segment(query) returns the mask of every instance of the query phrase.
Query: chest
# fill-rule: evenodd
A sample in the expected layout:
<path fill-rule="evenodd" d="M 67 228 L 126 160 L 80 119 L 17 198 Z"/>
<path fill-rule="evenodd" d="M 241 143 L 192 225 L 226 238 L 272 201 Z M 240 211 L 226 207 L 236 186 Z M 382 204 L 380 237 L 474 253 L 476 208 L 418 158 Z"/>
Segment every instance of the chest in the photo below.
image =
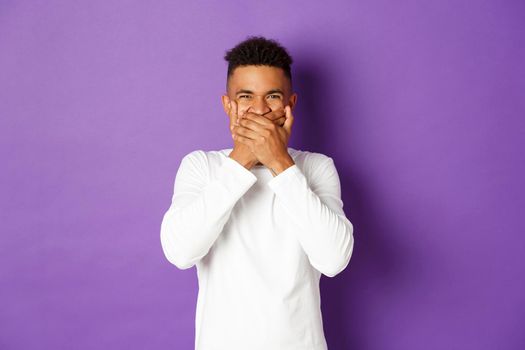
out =
<path fill-rule="evenodd" d="M 270 255 L 274 258 L 285 257 L 289 259 L 291 255 L 302 253 L 296 236 L 298 227 L 296 223 L 292 221 L 287 209 L 266 183 L 274 177 L 266 167 L 255 168 L 251 171 L 258 179 L 242 197 L 235 204 L 221 235 L 222 241 L 218 244 L 227 247 L 241 249 L 248 252 L 250 256 L 264 260 Z"/>

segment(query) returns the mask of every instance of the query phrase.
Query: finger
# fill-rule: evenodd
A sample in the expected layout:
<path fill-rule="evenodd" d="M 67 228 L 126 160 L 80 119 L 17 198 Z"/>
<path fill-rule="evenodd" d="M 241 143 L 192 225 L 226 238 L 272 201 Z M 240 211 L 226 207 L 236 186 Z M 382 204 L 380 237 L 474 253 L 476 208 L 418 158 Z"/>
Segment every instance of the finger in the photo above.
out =
<path fill-rule="evenodd" d="M 273 121 L 275 125 L 283 126 L 284 122 L 285 122 L 286 118 L 284 115 L 283 117 L 281 117 Z"/>
<path fill-rule="evenodd" d="M 227 113 L 229 118 L 230 130 L 234 129 L 233 128 L 235 119 L 234 118 L 234 101 L 231 101 L 229 97 L 227 97 L 227 101 L 228 109 Z"/>
<path fill-rule="evenodd" d="M 264 115 L 263 116 L 270 120 L 274 121 L 277 119 L 285 116 L 285 112 L 283 107 L 279 107 L 279 108 L 268 113 Z"/>
<path fill-rule="evenodd" d="M 238 117 L 238 105 L 236 101 L 235 100 L 231 100 L 232 108 L 232 124 L 237 125 L 238 125 L 238 121 L 237 123 Z"/>
<path fill-rule="evenodd" d="M 255 131 L 243 126 L 235 126 L 231 133 L 234 135 L 239 135 L 252 140 L 256 140 L 260 138 L 260 134 Z"/>
<path fill-rule="evenodd" d="M 238 112 L 237 119 L 238 117 L 237 121 L 239 121 L 244 117 L 247 112 L 246 110 L 239 110 Z M 238 102 L 237 103 L 238 105 Z"/>
<path fill-rule="evenodd" d="M 247 138 L 241 135 L 239 135 L 235 134 L 237 135 L 233 135 L 234 140 L 247 146 L 253 151 L 253 140 Z"/>
<path fill-rule="evenodd" d="M 261 134 L 266 128 L 262 125 L 248 118 L 244 118 L 242 119 L 241 119 L 239 124 L 245 128 L 253 131 L 257 133 L 257 134 Z"/>
<path fill-rule="evenodd" d="M 291 133 L 291 128 L 293 124 L 294 118 L 291 112 L 291 110 L 290 106 L 287 105 L 285 108 L 286 115 L 286 119 L 284 124 L 283 127 L 290 136 Z"/>
<path fill-rule="evenodd" d="M 245 119 L 251 120 L 261 125 L 266 126 L 274 124 L 272 120 L 270 120 L 263 116 L 256 114 L 252 112 L 248 112 L 244 115 L 243 119 L 247 120 Z"/>
<path fill-rule="evenodd" d="M 285 112 L 283 107 L 279 107 L 278 109 L 271 111 L 263 115 L 259 115 L 255 113 L 251 112 L 245 112 L 253 116 L 261 116 L 273 122 L 275 122 L 275 120 L 285 116 Z"/>

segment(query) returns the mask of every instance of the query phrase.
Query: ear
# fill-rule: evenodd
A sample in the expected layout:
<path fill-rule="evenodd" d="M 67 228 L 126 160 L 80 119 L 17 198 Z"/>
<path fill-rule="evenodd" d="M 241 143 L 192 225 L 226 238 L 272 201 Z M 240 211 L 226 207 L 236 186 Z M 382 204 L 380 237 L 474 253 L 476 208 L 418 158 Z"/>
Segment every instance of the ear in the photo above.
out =
<path fill-rule="evenodd" d="M 225 114 L 229 116 L 228 114 L 229 108 L 229 104 L 230 100 L 228 94 L 227 96 L 226 94 L 221 96 L 221 100 Z"/>

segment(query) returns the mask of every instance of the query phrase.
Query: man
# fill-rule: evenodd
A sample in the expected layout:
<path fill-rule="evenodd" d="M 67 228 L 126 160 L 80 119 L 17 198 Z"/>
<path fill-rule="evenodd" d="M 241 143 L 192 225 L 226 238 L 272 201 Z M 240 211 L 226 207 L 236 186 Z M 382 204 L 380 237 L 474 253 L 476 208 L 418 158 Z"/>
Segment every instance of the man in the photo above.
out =
<path fill-rule="evenodd" d="M 277 41 L 259 37 L 249 37 L 227 52 L 228 68 L 226 94 L 222 96 L 223 107 L 229 119 L 234 147 L 215 151 L 196 150 L 184 156 L 176 175 L 171 205 L 165 214 L 161 226 L 161 243 L 166 259 L 182 270 L 196 265 L 199 285 L 196 313 L 196 350 L 326 350 L 327 346 L 323 331 L 319 285 L 321 273 L 332 278 L 348 265 L 353 249 L 353 226 L 343 213 L 339 178 L 332 158 L 320 153 L 297 150 L 288 146 L 297 94 L 293 92 L 290 68 L 293 59 Z"/>

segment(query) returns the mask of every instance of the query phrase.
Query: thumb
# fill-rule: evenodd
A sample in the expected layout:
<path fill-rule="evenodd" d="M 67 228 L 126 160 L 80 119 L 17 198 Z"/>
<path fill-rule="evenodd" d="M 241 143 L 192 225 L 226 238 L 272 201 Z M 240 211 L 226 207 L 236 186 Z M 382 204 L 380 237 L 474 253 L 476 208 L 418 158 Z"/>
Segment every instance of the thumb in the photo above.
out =
<path fill-rule="evenodd" d="M 293 124 L 294 120 L 294 118 L 291 112 L 291 110 L 290 106 L 287 105 L 285 108 L 285 113 L 286 117 L 283 127 L 290 136 L 291 132 L 291 128 Z"/>
<path fill-rule="evenodd" d="M 228 113 L 230 120 L 230 129 L 232 129 L 234 125 L 237 125 L 236 121 L 238 116 L 238 112 L 237 109 L 238 107 L 236 101 L 229 99 L 228 98 L 229 104 L 229 113 Z"/>

